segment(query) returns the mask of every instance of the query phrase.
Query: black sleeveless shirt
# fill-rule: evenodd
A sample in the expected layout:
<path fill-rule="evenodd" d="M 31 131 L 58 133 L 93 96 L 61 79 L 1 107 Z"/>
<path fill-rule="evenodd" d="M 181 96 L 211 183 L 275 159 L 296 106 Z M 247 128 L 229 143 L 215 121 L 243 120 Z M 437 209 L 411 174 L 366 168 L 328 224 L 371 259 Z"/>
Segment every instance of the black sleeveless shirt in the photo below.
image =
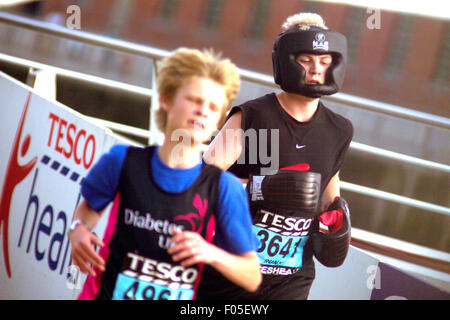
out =
<path fill-rule="evenodd" d="M 240 110 L 242 116 L 241 127 L 244 131 L 243 150 L 239 159 L 228 170 L 241 178 L 247 178 L 251 175 L 263 175 L 273 173 L 281 168 L 299 164 L 309 167 L 309 171 L 321 173 L 321 195 L 332 177 L 339 171 L 353 135 L 353 127 L 350 121 L 327 108 L 320 101 L 317 110 L 309 122 L 300 122 L 293 118 L 281 107 L 275 94 L 271 93 L 234 107 L 227 117 L 230 117 Z M 252 209 L 253 230 L 262 243 L 257 251 L 262 266 L 263 282 L 258 292 L 251 294 L 238 287 L 217 274 L 205 292 L 200 291 L 199 298 L 206 299 L 300 299 L 306 298 L 315 275 L 312 246 L 308 240 L 311 233 L 318 231 L 318 219 L 295 218 L 295 225 L 301 226 L 301 234 L 297 236 L 285 236 L 283 230 L 278 233 L 272 232 L 270 224 L 262 228 L 257 214 Z M 212 295 L 214 286 L 221 289 L 219 293 Z M 206 287 L 207 281 L 201 287 Z M 284 218 L 279 217 L 277 222 Z"/>
<path fill-rule="evenodd" d="M 241 110 L 242 118 L 241 123 L 245 135 L 244 148 L 241 157 L 229 170 L 241 178 L 248 178 L 250 174 L 258 175 L 263 174 L 262 169 L 269 171 L 271 166 L 276 169 L 302 163 L 308 164 L 312 172 L 321 173 L 321 190 L 323 191 L 332 177 L 336 174 L 343 162 L 353 135 L 353 126 L 349 120 L 325 107 L 320 101 L 316 112 L 309 122 L 300 122 L 293 118 L 281 107 L 275 94 L 271 93 L 233 108 L 228 117 Z M 278 145 L 275 141 L 278 130 Z"/>

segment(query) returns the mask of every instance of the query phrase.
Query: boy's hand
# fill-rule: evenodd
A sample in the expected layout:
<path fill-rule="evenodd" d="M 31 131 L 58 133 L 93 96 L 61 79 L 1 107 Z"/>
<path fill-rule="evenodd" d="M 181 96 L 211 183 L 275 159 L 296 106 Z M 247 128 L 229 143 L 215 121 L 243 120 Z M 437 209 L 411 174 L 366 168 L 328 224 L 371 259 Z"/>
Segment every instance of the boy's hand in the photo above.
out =
<path fill-rule="evenodd" d="M 181 265 L 185 267 L 191 266 L 198 263 L 203 263 L 210 264 L 217 259 L 215 258 L 219 252 L 215 247 L 207 242 L 202 236 L 197 233 L 189 231 L 182 231 L 175 228 L 171 242 L 171 246 L 168 250 L 168 253 L 172 255 L 173 261 L 177 262 L 181 261 Z"/>
<path fill-rule="evenodd" d="M 96 275 L 94 267 L 98 268 L 102 273 L 105 269 L 105 262 L 95 250 L 94 251 L 93 245 L 97 245 L 103 247 L 104 245 L 101 239 L 91 232 L 83 225 L 78 225 L 74 230 L 69 232 L 68 236 L 71 243 L 72 249 L 71 256 L 74 263 L 78 268 L 79 266 L 81 272 L 90 274 L 95 277 Z"/>

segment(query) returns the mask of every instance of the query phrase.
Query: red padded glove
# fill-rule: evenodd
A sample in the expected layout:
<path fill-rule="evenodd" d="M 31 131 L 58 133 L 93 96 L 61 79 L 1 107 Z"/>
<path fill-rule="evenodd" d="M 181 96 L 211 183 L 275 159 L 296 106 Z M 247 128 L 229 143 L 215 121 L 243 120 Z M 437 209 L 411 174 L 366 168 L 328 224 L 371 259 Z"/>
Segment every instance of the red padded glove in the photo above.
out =
<path fill-rule="evenodd" d="M 319 221 L 324 225 L 328 227 L 330 233 L 332 233 L 336 232 L 342 227 L 343 221 L 343 212 L 341 208 L 333 210 L 323 212 L 319 217 Z M 337 198 L 335 200 L 339 198 L 337 196 Z"/>
<path fill-rule="evenodd" d="M 281 168 L 280 170 L 288 170 L 305 171 L 309 171 L 310 167 L 309 164 L 305 163 L 300 163 L 298 164 L 289 166 Z"/>

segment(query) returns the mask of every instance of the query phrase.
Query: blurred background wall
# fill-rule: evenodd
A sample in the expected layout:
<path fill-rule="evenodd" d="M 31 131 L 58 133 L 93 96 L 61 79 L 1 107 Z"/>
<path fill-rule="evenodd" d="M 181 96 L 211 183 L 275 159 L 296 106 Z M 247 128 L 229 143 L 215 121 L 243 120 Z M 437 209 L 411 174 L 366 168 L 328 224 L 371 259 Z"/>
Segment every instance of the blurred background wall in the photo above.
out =
<path fill-rule="evenodd" d="M 274 40 L 287 16 L 299 12 L 317 12 L 323 17 L 328 27 L 345 34 L 349 41 L 349 65 L 343 92 L 445 116 L 450 116 L 449 100 L 450 28 L 448 19 L 380 10 L 380 28 L 367 28 L 367 20 L 373 13 L 362 7 L 315 1 L 293 0 L 89 0 L 68 0 L 43 1 L 30 5 L 35 7 L 34 16 L 41 19 L 55 19 L 56 14 L 65 14 L 67 6 L 76 3 L 82 10 L 82 30 L 94 32 L 170 50 L 181 46 L 200 47 L 214 47 L 235 61 L 240 67 L 267 74 L 272 74 L 271 50 Z"/>

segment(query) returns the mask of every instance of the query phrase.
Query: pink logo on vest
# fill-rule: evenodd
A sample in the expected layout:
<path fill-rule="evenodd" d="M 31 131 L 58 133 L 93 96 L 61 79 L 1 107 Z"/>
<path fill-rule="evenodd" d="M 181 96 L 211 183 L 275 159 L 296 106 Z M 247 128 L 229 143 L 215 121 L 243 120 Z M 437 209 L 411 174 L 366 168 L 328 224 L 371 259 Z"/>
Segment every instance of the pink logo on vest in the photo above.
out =
<path fill-rule="evenodd" d="M 173 221 L 178 221 L 183 220 L 187 221 L 191 226 L 193 231 L 200 233 L 203 228 L 205 216 L 208 208 L 208 200 L 204 199 L 202 200 L 199 194 L 196 194 L 193 201 L 193 206 L 197 209 L 197 213 L 193 212 L 178 216 Z"/>

